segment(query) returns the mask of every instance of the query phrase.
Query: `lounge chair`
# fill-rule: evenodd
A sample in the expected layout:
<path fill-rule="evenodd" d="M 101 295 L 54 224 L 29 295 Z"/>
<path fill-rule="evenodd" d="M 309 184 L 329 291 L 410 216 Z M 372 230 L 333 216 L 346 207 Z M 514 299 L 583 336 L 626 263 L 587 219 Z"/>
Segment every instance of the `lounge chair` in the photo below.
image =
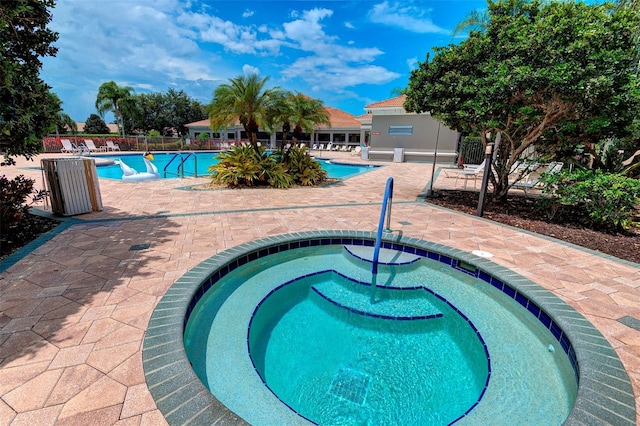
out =
<path fill-rule="evenodd" d="M 510 187 L 521 189 L 524 191 L 525 195 L 528 195 L 528 190 L 537 188 L 538 189 L 542 189 L 542 184 L 540 181 L 540 177 L 544 174 L 551 174 L 560 172 L 563 166 L 563 162 L 552 162 L 547 165 L 545 171 L 541 173 L 533 172 L 529 174 L 523 179 L 512 183 Z"/>
<path fill-rule="evenodd" d="M 106 145 L 107 151 L 120 151 L 119 145 L 114 143 L 113 141 L 106 141 Z"/>
<path fill-rule="evenodd" d="M 68 154 L 78 153 L 78 147 L 69 140 L 67 139 L 61 139 L 62 146 L 61 151 L 61 153 L 70 153 Z"/>
<path fill-rule="evenodd" d="M 351 151 L 351 155 L 359 155 L 362 149 L 361 146 L 358 146 L 354 148 L 355 149 Z"/>
<path fill-rule="evenodd" d="M 92 139 L 84 139 L 84 144 L 88 149 L 91 152 L 103 152 L 105 151 L 105 147 L 96 147 Z"/>
<path fill-rule="evenodd" d="M 476 188 L 477 177 L 478 178 L 483 176 L 486 163 L 486 158 L 481 164 L 475 165 L 467 164 L 469 165 L 464 165 L 463 169 L 441 169 L 447 178 L 455 178 L 455 184 L 456 186 L 459 179 L 463 179 L 464 183 L 463 187 L 466 189 L 469 180 L 473 180 L 474 184 L 474 188 Z"/>

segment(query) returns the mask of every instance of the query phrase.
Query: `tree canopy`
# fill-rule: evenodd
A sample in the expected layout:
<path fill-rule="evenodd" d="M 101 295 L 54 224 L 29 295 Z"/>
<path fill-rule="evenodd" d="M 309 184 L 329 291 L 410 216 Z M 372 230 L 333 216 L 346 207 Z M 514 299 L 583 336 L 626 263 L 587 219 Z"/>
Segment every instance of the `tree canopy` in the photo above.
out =
<path fill-rule="evenodd" d="M 277 87 L 266 89 L 265 86 L 269 78 L 261 78 L 257 73 L 235 77 L 227 84 L 222 84 L 215 89 L 213 99 L 208 107 L 212 130 L 218 130 L 240 121 L 246 131 L 251 137 L 251 143 L 257 151 L 257 134 L 260 127 L 267 128 L 273 123 L 269 115 L 273 113 L 272 108 L 277 98 L 282 96 L 282 90 Z"/>
<path fill-rule="evenodd" d="M 58 34 L 47 28 L 52 16 L 49 8 L 54 7 L 54 0 L 14 0 L 0 2 L 0 150 L 5 153 L 4 163 L 13 163 L 11 158 L 22 155 L 29 159 L 38 152 L 41 146 L 41 137 L 51 130 L 57 119 L 60 108 L 59 98 L 50 95 L 50 87 L 38 76 L 42 65 L 40 58 L 46 56 L 55 56 L 58 50 L 52 45 L 58 38 Z"/>
<path fill-rule="evenodd" d="M 187 136 L 189 132 L 185 125 L 189 123 L 207 118 L 206 107 L 198 101 L 191 98 L 182 90 L 177 91 L 171 87 L 167 93 L 153 92 L 134 95 L 133 99 L 135 105 L 131 114 L 125 121 L 125 129 L 147 132 L 151 130 L 156 130 L 162 134 L 168 136 L 176 132 L 181 136 Z"/>
<path fill-rule="evenodd" d="M 109 134 L 110 130 L 108 126 L 100 116 L 96 114 L 91 114 L 87 119 L 85 123 L 84 129 L 84 133 L 91 134 Z"/>
<path fill-rule="evenodd" d="M 607 137 L 623 135 L 637 114 L 640 101 L 635 61 L 636 29 L 640 23 L 639 15 L 626 8 L 615 9 L 610 4 L 594 5 L 554 2 L 546 4 L 536 1 L 524 4 L 517 0 L 489 3 L 489 23 L 485 32 L 472 32 L 469 38 L 460 44 L 437 48 L 432 59 L 427 58 L 411 75 L 405 109 L 414 112 L 428 112 L 448 126 L 465 134 L 479 134 L 486 146 L 488 134 L 502 136 L 494 163 L 496 196 L 505 197 L 508 189 L 509 172 L 515 163 L 531 152 L 531 147 L 569 141 L 591 144 Z"/>
<path fill-rule="evenodd" d="M 125 136 L 124 121 L 125 112 L 132 109 L 133 88 L 128 86 L 120 86 L 114 81 L 109 81 L 104 83 L 99 87 L 95 105 L 98 112 L 102 117 L 107 112 L 112 112 L 114 115 L 123 138 Z"/>

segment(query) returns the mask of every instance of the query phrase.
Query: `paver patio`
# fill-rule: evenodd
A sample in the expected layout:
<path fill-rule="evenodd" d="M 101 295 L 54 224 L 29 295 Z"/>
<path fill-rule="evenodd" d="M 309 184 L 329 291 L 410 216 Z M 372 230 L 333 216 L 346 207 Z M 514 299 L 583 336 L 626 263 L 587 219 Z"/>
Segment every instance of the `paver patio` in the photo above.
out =
<path fill-rule="evenodd" d="M 636 413 L 640 413 L 640 332 L 617 320 L 626 317 L 640 318 L 640 268 L 636 265 L 479 218 L 435 207 L 418 198 L 426 189 L 431 176 L 431 163 L 382 163 L 384 167 L 324 188 L 215 190 L 195 191 L 187 188 L 206 179 L 164 180 L 133 184 L 103 179 L 99 180 L 104 210 L 67 219 L 53 237 L 14 263 L 10 258 L 8 269 L 0 274 L 0 425 L 94 424 L 158 425 L 165 423 L 144 382 L 141 351 L 146 325 L 158 300 L 176 279 L 203 260 L 233 246 L 256 239 L 293 232 L 329 229 L 376 231 L 386 178 L 395 177 L 391 226 L 394 232 L 467 251 L 480 250 L 494 254 L 492 260 L 521 274 L 548 289 L 586 316 L 612 344 L 629 373 L 636 397 Z M 9 177 L 22 173 L 43 184 L 38 162 L 19 161 L 18 166 L 2 169 Z M 347 153 L 324 153 L 323 157 L 333 157 L 349 162 L 361 162 Z M 451 187 L 455 181 L 439 174 L 433 188 Z M 56 158 L 56 154 L 39 158 Z"/>

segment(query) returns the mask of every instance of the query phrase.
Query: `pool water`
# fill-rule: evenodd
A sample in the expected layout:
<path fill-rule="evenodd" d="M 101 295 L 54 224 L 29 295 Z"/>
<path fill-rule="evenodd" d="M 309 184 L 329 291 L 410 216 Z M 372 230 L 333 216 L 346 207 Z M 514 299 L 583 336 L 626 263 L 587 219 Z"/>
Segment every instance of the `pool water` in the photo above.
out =
<path fill-rule="evenodd" d="M 208 168 L 212 165 L 217 164 L 217 152 L 196 152 L 187 159 L 188 153 L 182 153 L 182 158 L 184 158 L 184 177 L 194 176 L 196 169 L 196 161 L 194 161 L 194 155 L 197 159 L 197 176 L 205 176 L 210 174 Z M 378 166 L 347 164 L 338 164 L 322 158 L 320 162 L 322 166 L 327 172 L 330 178 L 346 179 L 371 170 Z M 164 173 L 165 167 L 171 162 L 167 169 L 167 178 L 175 178 L 180 177 L 179 172 L 180 158 L 173 159 L 176 153 L 153 153 L 154 157 L 153 162 L 159 171 L 160 175 L 164 177 Z M 139 172 L 146 172 L 146 167 L 142 154 L 125 154 L 117 156 L 105 156 L 99 158 L 109 160 L 121 160 L 126 164 Z M 115 179 L 121 180 L 122 176 L 122 170 L 118 164 L 111 164 L 97 167 L 98 176 L 102 178 Z"/>
<path fill-rule="evenodd" d="M 567 356 L 549 330 L 517 302 L 484 281 L 425 257 L 407 266 L 380 266 L 375 290 L 371 286 L 371 265 L 350 255 L 343 246 L 322 246 L 290 250 L 263 257 L 232 270 L 203 295 L 193 309 L 184 332 L 185 349 L 196 374 L 218 400 L 251 424 L 448 424 L 452 422 L 469 425 L 561 424 L 571 410 L 577 394 L 576 374 Z"/>
<path fill-rule="evenodd" d="M 489 361 L 482 342 L 470 325 L 449 306 L 424 289 L 408 290 L 381 289 L 370 309 L 358 299 L 369 300 L 370 287 L 353 283 L 333 272 L 327 272 L 281 287 L 260 305 L 251 323 L 249 341 L 250 354 L 258 372 L 272 392 L 301 415 L 320 424 L 352 423 L 381 424 L 448 424 L 465 414 L 480 398 L 489 377 Z M 345 307 L 358 305 L 360 313 L 355 313 Z M 325 297 L 339 301 L 339 305 L 329 302 Z M 376 309 L 386 303 L 387 309 Z M 402 314 L 403 319 L 397 319 L 397 314 Z"/>

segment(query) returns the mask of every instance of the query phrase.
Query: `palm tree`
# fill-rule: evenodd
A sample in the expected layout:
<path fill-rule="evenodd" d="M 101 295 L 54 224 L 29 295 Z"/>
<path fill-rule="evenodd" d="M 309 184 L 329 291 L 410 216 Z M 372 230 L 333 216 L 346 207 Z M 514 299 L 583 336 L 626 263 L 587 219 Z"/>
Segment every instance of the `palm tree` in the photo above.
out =
<path fill-rule="evenodd" d="M 124 121 L 124 117 L 123 113 L 127 104 L 131 99 L 133 95 L 133 88 L 128 86 L 120 87 L 113 80 L 102 84 L 99 88 L 95 105 L 99 114 L 103 117 L 105 112 L 113 112 L 123 138 L 125 137 Z"/>
<path fill-rule="evenodd" d="M 267 128 L 272 121 L 270 116 L 274 99 L 282 94 L 282 90 L 277 87 L 269 89 L 263 89 L 269 77 L 261 79 L 258 74 L 250 74 L 230 79 L 230 84 L 222 84 L 215 89 L 213 99 L 208 106 L 210 125 L 211 129 L 219 129 L 231 125 L 238 119 L 250 137 L 251 143 L 255 150 L 259 152 L 257 141 L 257 134 L 260 127 Z"/>
<path fill-rule="evenodd" d="M 294 144 L 303 133 L 311 134 L 316 127 L 321 124 L 331 125 L 330 119 L 330 115 L 324 107 L 321 101 L 311 98 L 299 93 L 288 98 L 288 102 L 290 106 L 291 115 L 289 121 L 294 125 L 293 136 Z"/>

